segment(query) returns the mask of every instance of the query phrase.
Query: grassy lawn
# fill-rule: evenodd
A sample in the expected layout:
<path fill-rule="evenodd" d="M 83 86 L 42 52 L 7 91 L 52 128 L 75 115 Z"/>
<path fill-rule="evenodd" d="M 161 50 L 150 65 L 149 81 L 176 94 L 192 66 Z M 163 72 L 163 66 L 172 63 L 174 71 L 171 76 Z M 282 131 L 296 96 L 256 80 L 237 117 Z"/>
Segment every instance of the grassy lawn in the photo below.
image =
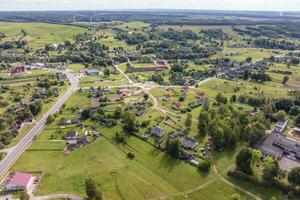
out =
<path fill-rule="evenodd" d="M 287 75 L 271 72 L 273 70 L 279 70 L 288 71 L 292 72 L 292 75 L 288 75 L 289 79 L 288 83 L 286 84 L 300 85 L 300 66 L 289 66 L 282 64 L 275 64 L 275 65 L 270 67 L 268 74 L 272 77 L 273 81 L 278 83 L 282 83 L 283 77 Z"/>
<path fill-rule="evenodd" d="M 85 66 L 82 64 L 69 64 L 68 67 L 70 69 L 74 72 L 78 73 L 81 71 L 79 70 L 85 69 Z"/>
<path fill-rule="evenodd" d="M 219 79 L 213 79 L 199 86 L 198 90 L 204 91 L 207 96 L 211 99 L 215 98 L 216 95 L 220 92 L 222 92 L 225 96 L 229 98 L 234 94 L 238 96 L 243 94 L 248 95 L 258 95 L 258 93 L 262 93 L 266 97 L 275 98 L 286 97 L 288 92 L 285 87 L 281 84 L 273 82 L 267 82 L 262 84 L 246 81 L 240 81 L 242 80 L 235 81 L 231 81 Z M 234 91 L 235 87 L 239 87 L 239 91 L 235 92 Z"/>
<path fill-rule="evenodd" d="M 21 28 L 27 32 L 27 36 L 24 38 L 29 42 L 29 47 L 36 48 L 42 48 L 46 44 L 57 43 L 61 43 L 66 40 L 72 40 L 74 35 L 81 33 L 87 32 L 87 29 L 72 26 L 52 24 L 40 23 L 18 23 L 4 22 L 0 22 L 0 31 L 7 35 L 9 40 L 18 40 L 21 36 Z"/>
<path fill-rule="evenodd" d="M 26 70 L 28 71 L 24 74 L 20 76 L 10 76 L 9 72 L 6 70 L 4 70 L 0 71 L 0 78 L 4 80 L 2 81 L 14 81 L 16 82 L 20 80 L 21 79 L 32 79 L 37 77 L 42 76 L 53 73 L 54 72 L 50 72 L 44 69 L 34 69 L 30 70 Z"/>
<path fill-rule="evenodd" d="M 129 50 L 132 50 L 136 47 L 133 45 L 129 45 L 124 41 L 122 39 L 122 41 L 115 39 L 114 35 L 112 34 L 105 38 L 100 39 L 98 42 L 109 47 L 112 51 L 113 48 L 123 47 L 122 48 Z"/>

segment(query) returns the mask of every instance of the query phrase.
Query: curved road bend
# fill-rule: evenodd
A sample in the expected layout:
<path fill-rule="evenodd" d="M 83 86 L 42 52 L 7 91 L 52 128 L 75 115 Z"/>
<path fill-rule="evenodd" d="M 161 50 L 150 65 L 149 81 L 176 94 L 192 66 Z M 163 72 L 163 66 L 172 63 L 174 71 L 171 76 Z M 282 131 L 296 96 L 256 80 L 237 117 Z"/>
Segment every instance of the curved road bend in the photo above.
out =
<path fill-rule="evenodd" d="M 58 111 L 61 106 L 65 103 L 72 94 L 72 93 L 78 89 L 78 80 L 74 75 L 67 72 L 66 74 L 69 80 L 71 85 L 65 93 L 61 96 L 59 98 L 55 104 L 55 105 L 51 107 L 49 111 L 45 113 L 42 117 L 28 133 L 23 137 L 19 143 L 12 148 L 12 149 L 4 158 L 0 163 L 0 178 L 4 178 L 2 177 L 7 173 L 9 169 L 14 163 L 21 155 L 32 142 L 34 138 L 44 127 L 46 123 L 48 116 Z"/>

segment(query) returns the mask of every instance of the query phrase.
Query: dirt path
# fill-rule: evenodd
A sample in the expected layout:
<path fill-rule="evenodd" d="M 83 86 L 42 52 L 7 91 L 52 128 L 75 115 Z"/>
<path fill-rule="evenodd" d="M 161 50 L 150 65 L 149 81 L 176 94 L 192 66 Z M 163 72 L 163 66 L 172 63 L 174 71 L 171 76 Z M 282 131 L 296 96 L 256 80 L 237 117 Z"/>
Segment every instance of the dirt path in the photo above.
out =
<path fill-rule="evenodd" d="M 44 200 L 53 199 L 62 198 L 76 200 L 83 200 L 83 198 L 79 196 L 70 194 L 50 194 L 52 195 L 39 196 L 31 197 L 31 200 Z"/>
<path fill-rule="evenodd" d="M 219 173 L 217 170 L 216 166 L 214 164 L 213 169 L 214 173 L 216 174 L 219 179 L 220 180 L 224 183 L 231 186 L 236 189 L 237 189 L 242 192 L 252 197 L 257 200 L 261 200 L 263 199 L 254 194 L 248 191 L 233 183 L 228 180 L 221 175 Z"/>

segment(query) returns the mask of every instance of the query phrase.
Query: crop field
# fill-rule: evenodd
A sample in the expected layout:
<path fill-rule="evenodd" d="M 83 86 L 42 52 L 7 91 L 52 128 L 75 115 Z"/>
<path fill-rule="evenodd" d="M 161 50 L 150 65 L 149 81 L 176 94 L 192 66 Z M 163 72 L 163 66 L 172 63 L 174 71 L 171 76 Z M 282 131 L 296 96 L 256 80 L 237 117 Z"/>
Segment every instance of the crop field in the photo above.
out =
<path fill-rule="evenodd" d="M 261 59 L 269 57 L 277 54 L 275 54 L 271 52 L 273 51 L 264 49 L 248 48 L 224 48 L 222 52 L 220 52 L 212 57 L 212 58 L 225 57 L 241 62 L 246 60 L 249 57 L 253 58 L 252 59 L 252 61 L 256 61 Z M 231 53 L 235 54 L 239 54 L 240 55 L 236 55 L 230 56 Z"/>
<path fill-rule="evenodd" d="M 24 39 L 28 41 L 29 47 L 36 48 L 42 48 L 47 44 L 51 44 L 55 43 L 58 44 L 63 42 L 66 40 L 72 40 L 74 35 L 81 33 L 87 32 L 86 29 L 73 26 L 69 26 L 53 24 L 37 23 L 16 23 L 0 22 L 0 32 L 2 32 L 8 37 L 4 40 L 17 40 L 21 38 L 21 29 L 25 30 L 27 34 Z"/>

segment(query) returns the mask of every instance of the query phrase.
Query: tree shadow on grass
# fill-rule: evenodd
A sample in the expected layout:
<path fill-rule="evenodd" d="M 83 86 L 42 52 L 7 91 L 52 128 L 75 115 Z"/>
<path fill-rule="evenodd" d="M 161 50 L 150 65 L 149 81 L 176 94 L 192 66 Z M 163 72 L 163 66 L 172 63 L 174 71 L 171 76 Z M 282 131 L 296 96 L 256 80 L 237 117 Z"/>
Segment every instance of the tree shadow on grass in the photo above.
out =
<path fill-rule="evenodd" d="M 167 154 L 163 152 L 160 153 L 165 154 L 161 156 L 160 163 L 160 167 L 161 167 L 168 170 L 170 172 L 172 172 L 175 167 L 179 165 L 183 162 L 184 162 L 184 161 L 174 158 Z"/>

